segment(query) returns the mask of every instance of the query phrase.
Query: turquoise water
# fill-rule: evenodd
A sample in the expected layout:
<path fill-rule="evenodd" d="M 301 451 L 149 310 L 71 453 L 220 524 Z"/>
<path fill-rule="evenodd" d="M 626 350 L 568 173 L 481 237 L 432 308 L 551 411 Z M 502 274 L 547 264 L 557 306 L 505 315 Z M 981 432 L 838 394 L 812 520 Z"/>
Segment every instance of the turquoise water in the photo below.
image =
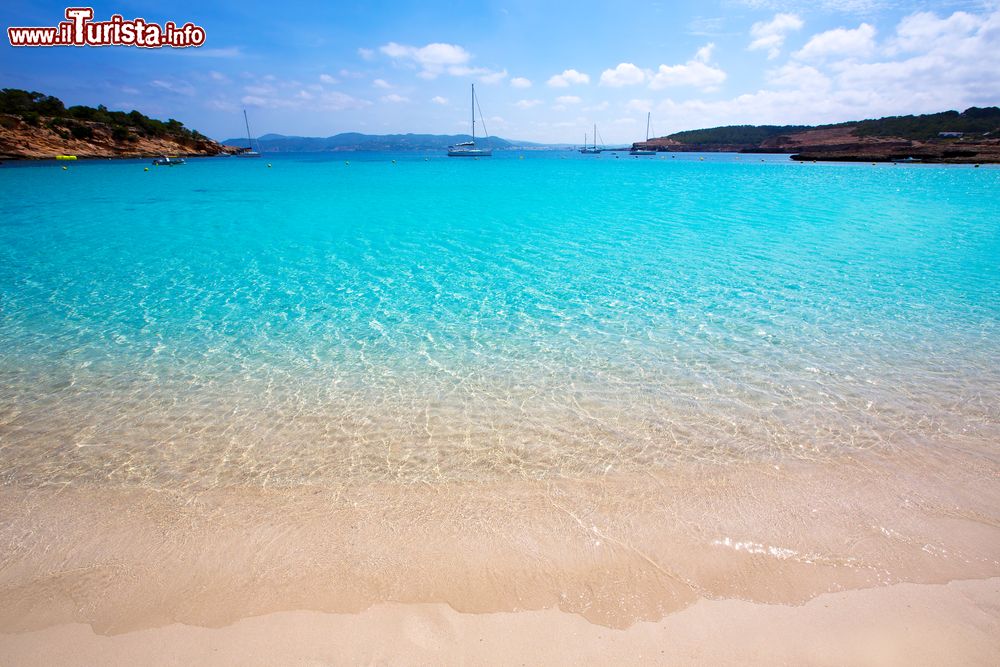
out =
<path fill-rule="evenodd" d="M 657 160 L 527 152 L 473 162 L 420 155 L 273 155 L 260 160 L 200 159 L 178 168 L 155 168 L 142 161 L 2 166 L 0 174 L 0 479 L 25 485 L 72 481 L 170 486 L 324 483 L 347 479 L 423 480 L 592 474 L 681 464 L 830 458 L 861 451 L 959 448 L 995 456 L 1000 418 L 1000 169 L 927 165 L 799 164 L 776 156 L 684 155 Z"/>

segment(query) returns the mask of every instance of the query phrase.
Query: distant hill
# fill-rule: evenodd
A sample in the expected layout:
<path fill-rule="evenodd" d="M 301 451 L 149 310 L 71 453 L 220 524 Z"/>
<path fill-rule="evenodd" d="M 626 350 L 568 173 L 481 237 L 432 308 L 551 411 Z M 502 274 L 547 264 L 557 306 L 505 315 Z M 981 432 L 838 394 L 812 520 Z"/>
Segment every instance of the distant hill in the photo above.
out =
<path fill-rule="evenodd" d="M 911 140 L 925 140 L 937 138 L 940 132 L 958 132 L 975 134 L 1000 133 L 1000 107 L 971 107 L 963 112 L 949 111 L 934 114 L 899 116 L 816 126 L 793 125 L 785 126 L 758 126 L 748 125 L 726 126 L 678 132 L 654 141 L 665 139 L 684 144 L 719 145 L 737 145 L 756 146 L 774 137 L 814 130 L 849 129 L 852 134 L 859 137 L 889 137 Z"/>
<path fill-rule="evenodd" d="M 338 151 L 398 151 L 443 150 L 453 144 L 472 140 L 470 135 L 395 134 L 383 135 L 373 135 L 351 132 L 325 137 L 308 137 L 265 134 L 255 140 L 264 152 L 315 152 Z M 539 145 L 527 142 L 518 142 L 490 136 L 489 143 L 493 148 L 501 150 L 518 147 L 533 147 Z M 248 140 L 244 137 L 227 139 L 221 143 L 232 146 L 245 146 Z M 483 142 L 480 136 L 476 141 Z"/>
<path fill-rule="evenodd" d="M 727 126 L 677 132 L 668 136 L 635 143 L 634 147 L 666 151 L 692 152 L 699 151 L 793 153 L 793 158 L 802 160 L 885 161 L 910 158 L 935 162 L 1000 162 L 1000 107 L 971 107 L 963 112 L 949 111 L 933 114 L 900 116 L 815 126 L 757 126 L 749 125 Z"/>
<path fill-rule="evenodd" d="M 216 155 L 224 148 L 205 136 L 173 119 L 165 121 L 150 118 L 139 112 L 110 111 L 102 105 L 95 108 L 81 105 L 66 107 L 60 99 L 41 93 L 8 88 L 0 90 L 0 158 L 51 158 L 58 154 L 70 154 L 82 157 L 127 157 L 168 155 Z"/>

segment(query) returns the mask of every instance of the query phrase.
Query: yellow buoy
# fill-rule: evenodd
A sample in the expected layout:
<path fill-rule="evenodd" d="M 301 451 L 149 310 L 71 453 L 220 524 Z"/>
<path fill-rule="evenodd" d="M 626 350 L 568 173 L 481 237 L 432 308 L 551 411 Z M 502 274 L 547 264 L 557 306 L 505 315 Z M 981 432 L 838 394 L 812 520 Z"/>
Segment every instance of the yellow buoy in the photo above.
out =
<path fill-rule="evenodd" d="M 73 155 L 56 155 L 55 158 L 57 160 L 69 161 L 73 161 L 77 160 L 77 156 Z"/>
<path fill-rule="evenodd" d="M 66 170 L 68 169 L 65 165 L 64 167 L 63 165 L 62 170 Z"/>
<path fill-rule="evenodd" d="M 144 170 L 144 172 L 148 172 L 149 171 L 148 167 L 145 167 Z"/>

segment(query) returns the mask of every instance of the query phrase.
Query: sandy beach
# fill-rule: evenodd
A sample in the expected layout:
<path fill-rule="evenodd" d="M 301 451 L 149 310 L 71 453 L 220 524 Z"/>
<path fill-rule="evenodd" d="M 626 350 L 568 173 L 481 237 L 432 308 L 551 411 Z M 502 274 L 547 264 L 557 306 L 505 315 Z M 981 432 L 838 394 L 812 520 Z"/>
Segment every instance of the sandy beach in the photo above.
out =
<path fill-rule="evenodd" d="M 8 664 L 480 664 L 591 664 L 609 661 L 636 664 L 989 664 L 999 651 L 1000 566 L 995 471 L 981 459 L 940 461 L 895 455 L 781 466 L 690 467 L 671 473 L 611 476 L 582 480 L 531 480 L 439 485 L 353 485 L 337 489 L 249 489 L 180 494 L 162 490 L 87 488 L 3 490 L 0 656 Z"/>
<path fill-rule="evenodd" d="M 178 624 L 110 636 L 95 634 L 87 624 L 69 624 L 21 634 L 0 636 L 0 660 L 7 664 L 68 665 L 136 665 L 579 665 L 584 664 L 713 665 L 992 665 L 1000 648 L 1000 578 L 935 585 L 900 584 L 881 588 L 822 595 L 801 606 L 769 605 L 736 600 L 702 601 L 656 622 L 639 622 L 622 631 L 592 624 L 578 616 L 555 610 L 481 614 L 464 614 L 442 604 L 380 604 L 357 614 L 330 614 L 306 611 L 276 613 L 245 619 L 217 629 Z"/>

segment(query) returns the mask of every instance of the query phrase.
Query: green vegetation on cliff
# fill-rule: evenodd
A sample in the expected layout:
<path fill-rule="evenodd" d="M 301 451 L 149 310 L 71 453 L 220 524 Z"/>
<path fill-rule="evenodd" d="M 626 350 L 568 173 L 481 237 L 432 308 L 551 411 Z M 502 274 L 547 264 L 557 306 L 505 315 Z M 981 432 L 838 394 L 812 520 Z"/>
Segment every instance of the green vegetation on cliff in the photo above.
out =
<path fill-rule="evenodd" d="M 770 138 L 808 130 L 841 127 L 852 127 L 854 135 L 860 137 L 896 137 L 913 140 L 923 140 L 936 138 L 940 132 L 959 132 L 982 135 L 988 132 L 992 135 L 1000 134 L 1000 107 L 971 107 L 963 112 L 949 111 L 934 114 L 899 116 L 845 123 L 814 126 L 756 126 L 750 125 L 728 126 L 678 132 L 666 137 L 684 144 L 715 145 L 757 145 Z"/>
<path fill-rule="evenodd" d="M 17 89 L 5 88 L 0 91 L 0 113 L 19 117 L 30 125 L 38 125 L 44 118 L 46 124 L 55 131 L 77 139 L 89 139 L 93 133 L 90 123 L 99 123 L 109 126 L 115 141 L 134 141 L 141 137 L 168 137 L 183 143 L 206 141 L 207 137 L 196 131 L 187 128 L 177 120 L 162 121 L 148 117 L 136 110 L 127 113 L 122 111 L 109 111 L 103 104 L 95 108 L 81 105 L 66 107 L 60 99 L 37 92 L 30 92 Z"/>
<path fill-rule="evenodd" d="M 670 135 L 666 138 L 687 144 L 722 145 L 736 145 L 751 144 L 755 145 L 771 137 L 812 129 L 808 126 L 789 125 L 785 126 L 770 126 L 737 125 L 739 126 L 726 126 L 678 132 Z"/>
<path fill-rule="evenodd" d="M 937 137 L 940 132 L 960 132 L 973 134 L 996 133 L 1000 130 L 1000 107 L 970 108 L 961 113 L 953 110 L 934 114 L 887 117 L 875 120 L 866 120 L 858 122 L 854 134 L 858 136 L 897 137 L 915 140 L 924 140 Z"/>

